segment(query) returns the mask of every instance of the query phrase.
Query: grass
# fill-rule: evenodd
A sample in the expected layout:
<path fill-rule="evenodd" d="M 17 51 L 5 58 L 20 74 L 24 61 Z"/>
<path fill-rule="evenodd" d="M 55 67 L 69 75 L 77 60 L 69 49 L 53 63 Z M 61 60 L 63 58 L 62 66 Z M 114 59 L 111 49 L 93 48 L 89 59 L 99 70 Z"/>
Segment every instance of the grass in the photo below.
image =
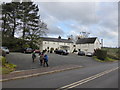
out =
<path fill-rule="evenodd" d="M 13 71 L 15 70 L 16 66 L 17 65 L 11 64 L 6 62 L 6 58 L 4 57 L 0 57 L 0 74 L 8 74 Z"/>
<path fill-rule="evenodd" d="M 106 47 L 102 48 L 102 50 L 106 50 L 107 52 L 107 57 L 110 57 L 107 59 L 111 58 L 114 59 L 119 60 L 119 56 L 118 58 L 119 53 L 118 50 L 120 49 L 116 48 L 109 48 Z"/>
<path fill-rule="evenodd" d="M 99 59 L 95 56 L 92 57 L 97 61 L 102 62 L 113 62 L 118 60 L 114 59 L 108 57 L 107 56 L 105 60 L 101 60 Z"/>

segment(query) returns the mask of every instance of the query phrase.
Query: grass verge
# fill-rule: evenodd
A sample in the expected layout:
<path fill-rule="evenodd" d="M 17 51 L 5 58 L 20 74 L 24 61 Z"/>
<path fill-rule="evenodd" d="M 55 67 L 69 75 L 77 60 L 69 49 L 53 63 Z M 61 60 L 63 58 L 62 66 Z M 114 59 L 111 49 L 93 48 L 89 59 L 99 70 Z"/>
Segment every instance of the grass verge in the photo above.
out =
<path fill-rule="evenodd" d="M 4 57 L 0 57 L 0 74 L 8 74 L 13 71 L 15 71 L 16 65 L 9 63 L 6 62 L 6 58 Z"/>
<path fill-rule="evenodd" d="M 99 59 L 95 56 L 92 57 L 97 61 L 102 62 L 111 62 L 118 61 L 118 60 L 107 57 L 106 58 L 105 60 L 101 60 Z"/>

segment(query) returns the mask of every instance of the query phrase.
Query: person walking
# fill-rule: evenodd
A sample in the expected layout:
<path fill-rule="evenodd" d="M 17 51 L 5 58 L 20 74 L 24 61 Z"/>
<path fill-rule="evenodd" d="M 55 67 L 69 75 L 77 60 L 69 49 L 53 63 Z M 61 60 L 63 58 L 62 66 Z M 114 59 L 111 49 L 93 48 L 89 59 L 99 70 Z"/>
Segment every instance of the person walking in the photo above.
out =
<path fill-rule="evenodd" d="M 47 67 L 49 66 L 48 63 L 48 56 L 46 52 L 44 55 L 44 62 L 43 66 L 45 67 L 45 63 Z"/>
<path fill-rule="evenodd" d="M 39 62 L 39 63 L 41 67 L 44 62 L 44 55 L 43 51 L 40 55 Z"/>
<path fill-rule="evenodd" d="M 32 56 L 32 58 L 33 62 L 34 62 L 36 58 L 35 51 L 33 51 Z"/>

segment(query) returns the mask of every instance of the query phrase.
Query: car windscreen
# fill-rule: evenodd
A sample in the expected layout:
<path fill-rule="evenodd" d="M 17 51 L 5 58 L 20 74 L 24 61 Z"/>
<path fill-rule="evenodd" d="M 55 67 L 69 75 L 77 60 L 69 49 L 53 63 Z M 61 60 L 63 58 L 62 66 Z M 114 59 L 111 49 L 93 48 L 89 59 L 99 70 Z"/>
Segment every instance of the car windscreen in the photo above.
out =
<path fill-rule="evenodd" d="M 33 50 L 31 48 L 27 48 L 27 50 Z"/>
<path fill-rule="evenodd" d="M 2 49 L 9 49 L 6 47 L 2 47 Z"/>

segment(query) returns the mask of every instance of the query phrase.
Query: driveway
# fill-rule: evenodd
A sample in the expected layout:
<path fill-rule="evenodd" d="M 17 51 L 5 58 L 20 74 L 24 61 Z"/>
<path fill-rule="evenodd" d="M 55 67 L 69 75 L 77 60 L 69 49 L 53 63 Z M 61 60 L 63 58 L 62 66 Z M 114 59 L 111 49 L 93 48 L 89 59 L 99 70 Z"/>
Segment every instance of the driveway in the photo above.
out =
<path fill-rule="evenodd" d="M 49 59 L 49 63 L 50 67 L 52 67 L 62 65 L 66 65 L 71 64 L 76 65 L 87 66 L 91 66 L 95 65 L 94 66 L 99 64 L 103 64 L 105 63 L 101 63 L 94 60 L 93 59 L 92 57 L 80 56 L 79 56 L 75 54 L 70 54 L 66 56 L 62 55 L 60 55 L 52 53 L 53 54 L 48 53 Z M 6 57 L 8 62 L 12 63 L 17 65 L 17 70 L 25 70 L 38 68 L 42 68 L 43 67 L 39 65 L 39 61 L 38 54 L 36 54 L 37 56 L 37 58 L 35 62 L 33 64 L 32 60 L 31 56 L 32 56 L 31 54 L 17 53 L 11 53 L 6 56 L 8 57 Z"/>

